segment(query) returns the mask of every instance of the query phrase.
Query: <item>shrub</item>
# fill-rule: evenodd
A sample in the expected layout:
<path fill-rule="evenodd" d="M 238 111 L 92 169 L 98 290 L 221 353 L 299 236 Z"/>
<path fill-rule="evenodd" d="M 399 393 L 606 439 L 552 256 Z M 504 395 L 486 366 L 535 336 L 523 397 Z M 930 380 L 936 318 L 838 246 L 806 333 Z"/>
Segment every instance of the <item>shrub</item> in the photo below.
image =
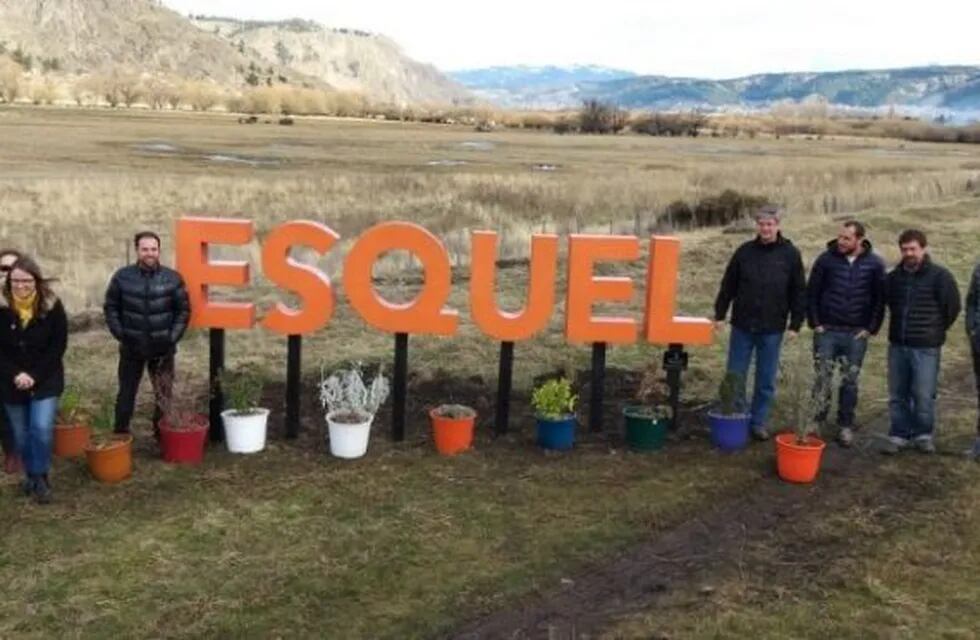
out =
<path fill-rule="evenodd" d="M 255 412 L 261 400 L 264 385 L 261 376 L 256 372 L 250 369 L 243 369 L 235 371 L 222 370 L 219 376 L 220 388 L 229 407 L 238 415 L 247 415 Z"/>
<path fill-rule="evenodd" d="M 628 117 L 627 113 L 614 105 L 594 99 L 584 101 L 579 114 L 579 130 L 583 133 L 596 133 L 600 134 L 617 133 L 625 128 Z"/>
<path fill-rule="evenodd" d="M 555 420 L 560 419 L 574 412 L 578 396 L 572 393 L 571 384 L 566 378 L 560 378 L 547 381 L 532 392 L 531 404 L 537 414 L 540 418 Z"/>

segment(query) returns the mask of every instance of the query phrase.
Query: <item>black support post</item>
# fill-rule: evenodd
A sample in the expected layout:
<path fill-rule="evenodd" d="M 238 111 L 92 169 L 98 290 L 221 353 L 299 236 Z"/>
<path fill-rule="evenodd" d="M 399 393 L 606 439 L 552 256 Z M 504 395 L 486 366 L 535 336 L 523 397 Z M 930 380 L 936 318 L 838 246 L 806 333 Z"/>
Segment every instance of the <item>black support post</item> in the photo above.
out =
<path fill-rule="evenodd" d="M 597 432 L 602 430 L 602 422 L 604 399 L 605 366 L 607 344 L 603 342 L 596 342 L 592 346 L 590 416 L 590 431 Z"/>
<path fill-rule="evenodd" d="M 393 389 L 392 424 L 392 439 L 397 442 L 403 441 L 405 437 L 405 416 L 407 389 L 408 345 L 408 333 L 395 333 L 395 355 Z"/>
<path fill-rule="evenodd" d="M 302 337 L 298 335 L 288 335 L 287 364 L 286 401 L 286 437 L 292 439 L 298 437 L 300 426 L 301 400 L 301 367 Z"/>
<path fill-rule="evenodd" d="M 509 426 L 510 399 L 512 388 L 512 379 L 514 346 L 514 342 L 502 342 L 500 348 L 497 401 L 495 420 L 495 434 L 499 436 L 507 433 Z"/>
<path fill-rule="evenodd" d="M 224 432 L 221 414 L 224 408 L 224 399 L 219 377 L 225 365 L 225 329 L 213 328 L 209 332 L 209 383 L 211 392 L 209 406 L 209 434 L 211 442 L 219 442 L 224 440 Z"/>
<path fill-rule="evenodd" d="M 688 355 L 681 344 L 671 344 L 663 357 L 663 367 L 666 373 L 667 382 L 670 392 L 670 403 L 672 412 L 671 425 L 672 430 L 677 428 L 678 424 L 679 401 L 681 386 L 681 375 L 688 365 Z"/>

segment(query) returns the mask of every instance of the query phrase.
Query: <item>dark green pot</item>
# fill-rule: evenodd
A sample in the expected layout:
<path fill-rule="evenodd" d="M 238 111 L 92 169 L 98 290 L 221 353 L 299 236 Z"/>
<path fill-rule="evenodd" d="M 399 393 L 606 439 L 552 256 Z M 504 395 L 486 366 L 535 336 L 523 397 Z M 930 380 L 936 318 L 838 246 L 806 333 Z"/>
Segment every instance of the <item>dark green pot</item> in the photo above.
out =
<path fill-rule="evenodd" d="M 655 419 L 636 414 L 642 412 L 642 407 L 626 407 L 623 411 L 625 422 L 626 442 L 631 449 L 638 451 L 652 451 L 662 449 L 666 440 L 668 420 L 664 418 Z"/>

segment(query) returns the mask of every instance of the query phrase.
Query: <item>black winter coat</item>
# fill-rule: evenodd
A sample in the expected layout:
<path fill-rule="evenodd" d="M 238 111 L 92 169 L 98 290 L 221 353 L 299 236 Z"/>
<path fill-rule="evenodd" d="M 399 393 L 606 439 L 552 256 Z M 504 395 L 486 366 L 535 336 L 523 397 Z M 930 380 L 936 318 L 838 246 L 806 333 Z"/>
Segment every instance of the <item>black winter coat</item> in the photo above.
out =
<path fill-rule="evenodd" d="M 927 255 L 922 266 L 915 272 L 908 271 L 901 265 L 894 267 L 887 277 L 887 290 L 886 297 L 890 315 L 889 340 L 892 344 L 916 348 L 934 348 L 944 345 L 947 330 L 953 324 L 961 309 L 960 296 L 955 279 L 947 269 L 933 262 Z"/>
<path fill-rule="evenodd" d="M 131 265 L 118 270 L 113 276 L 107 289 L 104 307 L 106 323 L 113 337 L 120 342 L 122 351 L 141 358 L 153 358 L 173 354 L 187 327 L 190 315 L 189 300 L 182 277 L 174 270 L 161 266 L 151 271 L 136 265 Z"/>
<path fill-rule="evenodd" d="M 980 262 L 974 268 L 970 282 L 966 300 L 965 321 L 966 329 L 967 333 L 976 349 L 980 351 Z"/>
<path fill-rule="evenodd" d="M 827 244 L 827 251 L 820 255 L 811 269 L 807 287 L 807 302 L 808 322 L 810 327 L 823 326 L 830 329 L 857 330 L 866 330 L 873 335 L 878 333 L 884 319 L 886 267 L 883 260 L 873 252 L 872 244 L 865 239 L 862 244 L 863 250 L 852 263 L 838 251 L 836 239 Z"/>
<path fill-rule="evenodd" d="M 805 275 L 800 252 L 791 242 L 780 234 L 774 243 L 764 244 L 757 238 L 742 245 L 736 250 L 726 269 L 715 304 L 715 320 L 724 320 L 729 306 L 733 302 L 732 325 L 745 331 L 754 332 L 781 332 L 786 330 L 789 316 L 789 330 L 799 331 L 805 315 Z"/>
<path fill-rule="evenodd" d="M 0 397 L 5 403 L 22 404 L 34 399 L 41 399 L 59 396 L 64 391 L 65 380 L 63 358 L 67 345 L 68 330 L 66 313 L 60 300 L 54 297 L 49 298 L 28 325 L 22 329 L 17 313 L 11 308 L 5 296 L 0 295 Z M 28 373 L 35 381 L 34 387 L 27 391 L 17 390 L 13 379 L 22 372 Z"/>

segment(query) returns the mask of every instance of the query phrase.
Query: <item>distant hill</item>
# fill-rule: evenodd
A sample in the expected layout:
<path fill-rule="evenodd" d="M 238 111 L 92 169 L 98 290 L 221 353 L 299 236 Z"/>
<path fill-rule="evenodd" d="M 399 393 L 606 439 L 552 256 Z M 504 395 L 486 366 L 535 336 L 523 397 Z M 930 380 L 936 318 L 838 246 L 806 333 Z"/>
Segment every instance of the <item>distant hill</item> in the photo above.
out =
<path fill-rule="evenodd" d="M 449 73 L 451 77 L 480 97 L 502 106 L 525 107 L 551 107 L 577 101 L 574 95 L 584 83 L 592 83 L 636 77 L 635 72 L 592 65 L 578 65 L 566 67 L 554 66 L 520 66 L 497 66 L 486 68 L 454 71 Z"/>
<path fill-rule="evenodd" d="M 56 66 L 56 70 L 67 74 L 127 72 L 174 75 L 193 80 L 208 80 L 232 89 L 246 88 L 254 69 L 261 69 L 265 81 L 285 79 L 294 84 L 362 93 L 373 101 L 406 104 L 466 102 L 473 99 L 470 93 L 432 67 L 410 59 L 387 37 L 355 30 L 331 29 L 309 21 L 259 22 L 200 16 L 192 20 L 162 6 L 157 0 L 0 0 L 0 48 L 29 56 L 34 66 Z"/>
<path fill-rule="evenodd" d="M 761 74 L 726 80 L 628 75 L 613 79 L 587 79 L 570 76 L 565 83 L 549 83 L 544 91 L 533 74 L 502 74 L 487 70 L 473 70 L 452 75 L 480 95 L 497 99 L 503 104 L 518 106 L 561 107 L 577 106 L 583 99 L 594 98 L 632 108 L 668 109 L 691 108 L 716 109 L 734 107 L 765 107 L 784 100 L 798 101 L 817 96 L 837 105 L 865 108 L 886 107 L 890 105 L 940 110 L 980 111 L 980 66 L 928 66 L 912 68 L 811 73 L 783 73 Z"/>

